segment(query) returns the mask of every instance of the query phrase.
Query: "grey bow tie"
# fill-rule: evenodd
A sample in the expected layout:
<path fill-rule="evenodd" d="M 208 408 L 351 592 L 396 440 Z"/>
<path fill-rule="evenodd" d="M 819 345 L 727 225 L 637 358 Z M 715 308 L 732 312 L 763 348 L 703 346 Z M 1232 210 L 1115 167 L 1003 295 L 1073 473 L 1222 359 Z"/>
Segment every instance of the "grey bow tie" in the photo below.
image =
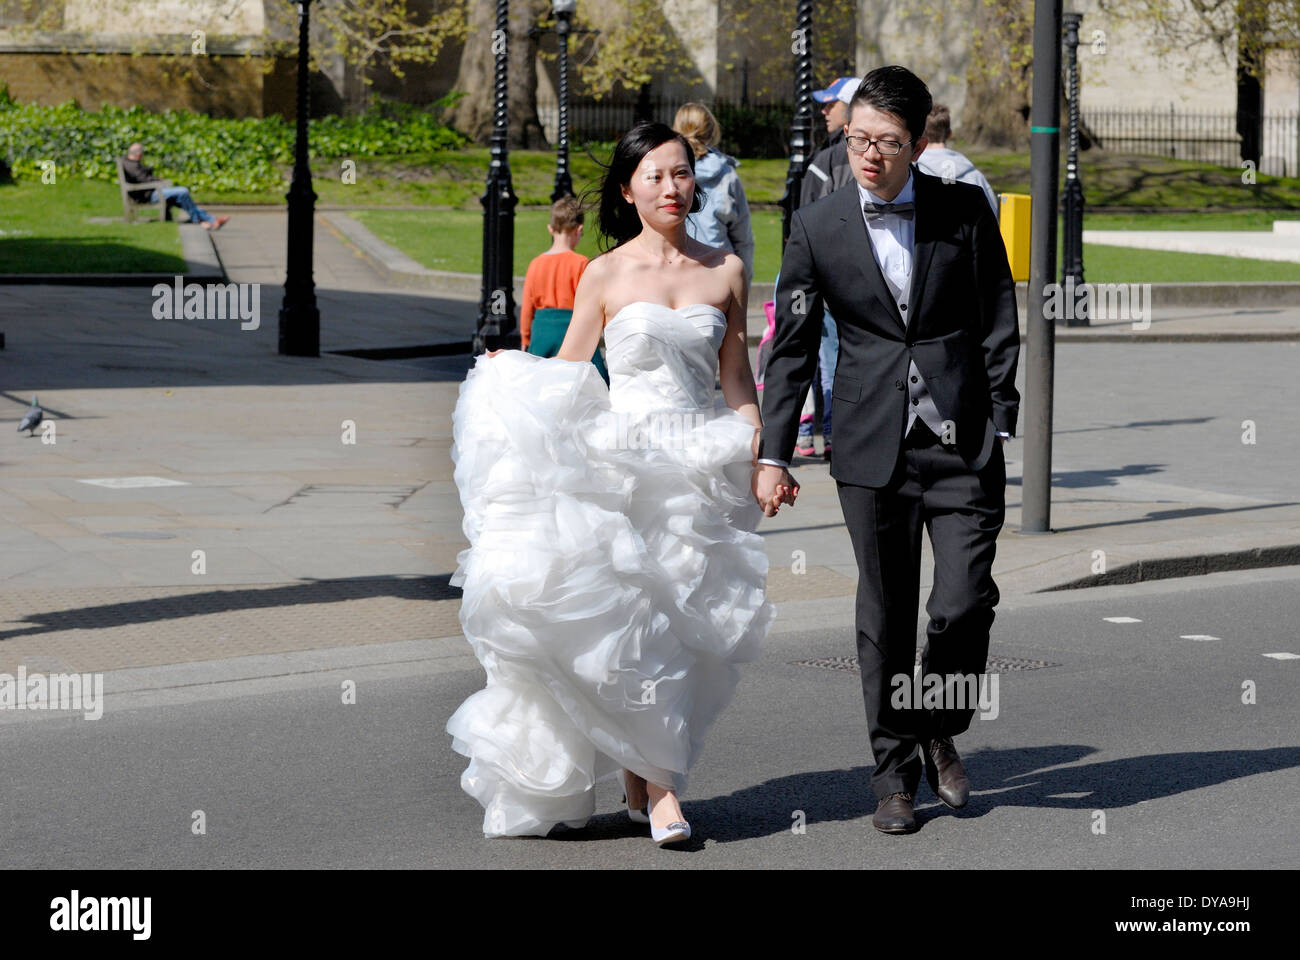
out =
<path fill-rule="evenodd" d="M 869 201 L 863 203 L 864 214 L 868 221 L 889 215 L 896 215 L 904 219 L 910 220 L 914 218 L 914 203 L 910 202 L 891 204 L 876 204 Z"/>

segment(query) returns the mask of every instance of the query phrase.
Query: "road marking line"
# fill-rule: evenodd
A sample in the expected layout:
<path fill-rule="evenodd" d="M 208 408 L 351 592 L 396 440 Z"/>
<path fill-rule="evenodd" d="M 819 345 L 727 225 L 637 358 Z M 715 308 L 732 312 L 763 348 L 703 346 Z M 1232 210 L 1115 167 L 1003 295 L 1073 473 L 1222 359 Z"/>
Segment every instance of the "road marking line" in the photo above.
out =
<path fill-rule="evenodd" d="M 1117 616 L 1115 617 L 1107 617 L 1103 618 L 1105 621 L 1118 624 L 1137 623 L 1143 622 L 1139 619 L 1121 616 Z"/>
<path fill-rule="evenodd" d="M 187 482 L 152 476 L 126 477 L 90 479 L 79 479 L 78 482 L 109 488 L 118 489 L 183 485 L 191 485 Z"/>
<path fill-rule="evenodd" d="M 1180 639 L 1199 641 L 1216 641 L 1222 639 L 1218 637 L 1210 635 L 1194 635 L 1181 635 Z"/>
<path fill-rule="evenodd" d="M 1263 654 L 1263 656 L 1279 660 L 1287 660 L 1300 659 L 1300 654 L 1291 653 L 1289 652 L 1279 652 L 1275 653 L 1271 653 Z"/>

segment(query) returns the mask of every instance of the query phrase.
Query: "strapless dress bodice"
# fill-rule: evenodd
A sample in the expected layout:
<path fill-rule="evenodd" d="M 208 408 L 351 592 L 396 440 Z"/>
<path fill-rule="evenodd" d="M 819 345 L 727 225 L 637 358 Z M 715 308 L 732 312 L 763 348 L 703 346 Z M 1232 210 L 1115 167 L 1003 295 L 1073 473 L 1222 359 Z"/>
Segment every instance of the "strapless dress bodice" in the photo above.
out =
<path fill-rule="evenodd" d="M 712 407 L 718 370 L 718 355 L 727 325 L 726 315 L 720 308 L 703 303 L 674 308 L 645 301 L 636 301 L 621 308 L 605 326 L 606 361 L 610 375 L 611 406 L 617 410 L 699 409 Z"/>

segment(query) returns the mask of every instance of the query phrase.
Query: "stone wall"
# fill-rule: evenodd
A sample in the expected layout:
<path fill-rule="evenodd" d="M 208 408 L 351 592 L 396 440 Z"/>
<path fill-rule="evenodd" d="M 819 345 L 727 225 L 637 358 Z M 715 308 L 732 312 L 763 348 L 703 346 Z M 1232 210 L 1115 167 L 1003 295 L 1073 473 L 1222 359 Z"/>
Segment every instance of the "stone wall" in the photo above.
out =
<path fill-rule="evenodd" d="M 186 109 L 218 117 L 254 117 L 277 113 L 293 116 L 295 89 L 294 60 L 272 58 L 270 72 L 265 71 L 263 58 L 207 56 L 199 64 L 178 63 L 174 58 L 148 54 L 57 53 L 45 52 L 0 52 L 0 83 L 7 84 L 11 95 L 21 102 L 55 105 L 75 98 L 85 109 L 96 110 L 103 104 L 127 107 L 137 104 L 149 110 Z"/>

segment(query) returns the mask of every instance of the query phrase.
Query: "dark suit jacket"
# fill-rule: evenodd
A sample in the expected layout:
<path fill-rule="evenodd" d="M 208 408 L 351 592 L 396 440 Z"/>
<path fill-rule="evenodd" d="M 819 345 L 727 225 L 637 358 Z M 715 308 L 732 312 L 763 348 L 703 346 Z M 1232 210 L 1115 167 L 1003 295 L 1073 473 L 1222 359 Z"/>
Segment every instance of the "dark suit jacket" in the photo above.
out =
<path fill-rule="evenodd" d="M 764 381 L 760 457 L 792 460 L 800 413 L 817 361 L 824 304 L 838 324 L 839 353 L 832 394 L 834 456 L 830 472 L 838 481 L 872 487 L 883 487 L 893 474 L 907 418 L 909 358 L 915 361 L 943 418 L 954 422 L 957 451 L 974 470 L 982 468 L 991 453 L 997 429 L 1015 435 L 1019 398 L 1015 385 L 1019 340 L 1015 291 L 1000 230 L 981 188 L 958 182 L 948 184 L 913 167 L 916 213 L 911 293 L 905 300 L 910 320 L 905 324 L 874 257 L 854 183 L 794 213 L 776 295 L 776 329 Z"/>

